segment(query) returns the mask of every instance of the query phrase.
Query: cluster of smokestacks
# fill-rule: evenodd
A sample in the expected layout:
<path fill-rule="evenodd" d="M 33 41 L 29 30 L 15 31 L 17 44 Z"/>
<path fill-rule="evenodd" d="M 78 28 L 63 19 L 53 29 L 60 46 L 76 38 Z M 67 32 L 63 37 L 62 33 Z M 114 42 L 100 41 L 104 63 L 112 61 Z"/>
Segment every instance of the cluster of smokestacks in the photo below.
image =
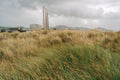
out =
<path fill-rule="evenodd" d="M 48 11 L 44 6 L 43 9 L 43 26 L 45 30 L 48 30 L 49 28 L 49 20 L 48 15 Z"/>

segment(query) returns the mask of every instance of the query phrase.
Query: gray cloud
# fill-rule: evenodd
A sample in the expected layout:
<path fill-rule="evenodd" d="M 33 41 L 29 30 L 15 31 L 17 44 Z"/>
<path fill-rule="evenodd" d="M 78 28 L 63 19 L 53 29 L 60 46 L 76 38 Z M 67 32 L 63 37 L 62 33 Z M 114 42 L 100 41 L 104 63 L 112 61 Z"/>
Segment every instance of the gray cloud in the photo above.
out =
<path fill-rule="evenodd" d="M 36 23 L 42 23 L 41 19 L 42 17 L 42 7 L 43 5 L 47 7 L 49 11 L 50 17 L 50 24 L 53 25 L 64 24 L 70 26 L 79 26 L 96 27 L 103 27 L 116 30 L 120 29 L 120 5 L 120 0 L 115 0 L 117 1 L 111 0 L 0 0 L 0 24 L 3 25 L 11 25 L 9 26 L 19 25 L 24 24 L 22 25 L 28 26 L 29 24 Z"/>

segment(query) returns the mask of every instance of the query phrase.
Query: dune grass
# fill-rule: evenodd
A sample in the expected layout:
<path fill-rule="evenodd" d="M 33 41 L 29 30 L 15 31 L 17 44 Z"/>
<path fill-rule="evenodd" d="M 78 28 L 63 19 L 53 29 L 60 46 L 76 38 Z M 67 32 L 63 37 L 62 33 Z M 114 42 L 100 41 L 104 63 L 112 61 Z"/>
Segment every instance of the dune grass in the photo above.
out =
<path fill-rule="evenodd" d="M 120 33 L 118 32 L 111 32 L 91 31 L 75 31 L 69 30 L 59 31 L 61 30 L 56 31 L 52 31 L 52 30 L 48 31 L 40 30 L 41 31 L 37 31 L 22 33 L 17 32 L 9 33 L 0 33 L 0 80 L 120 80 Z"/>

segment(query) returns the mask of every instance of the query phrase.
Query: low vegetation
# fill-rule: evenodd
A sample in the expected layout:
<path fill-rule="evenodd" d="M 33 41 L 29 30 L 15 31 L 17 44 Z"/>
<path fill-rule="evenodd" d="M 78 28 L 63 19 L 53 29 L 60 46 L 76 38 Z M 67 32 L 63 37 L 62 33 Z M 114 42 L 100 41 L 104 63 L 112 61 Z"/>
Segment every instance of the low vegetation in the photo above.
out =
<path fill-rule="evenodd" d="M 120 32 L 103 32 L 94 30 L 92 31 L 62 30 L 51 30 L 47 31 L 43 30 L 39 30 L 37 31 L 33 31 L 22 33 L 16 32 L 10 33 L 6 32 L 4 33 L 0 33 L 0 80 L 120 80 Z"/>

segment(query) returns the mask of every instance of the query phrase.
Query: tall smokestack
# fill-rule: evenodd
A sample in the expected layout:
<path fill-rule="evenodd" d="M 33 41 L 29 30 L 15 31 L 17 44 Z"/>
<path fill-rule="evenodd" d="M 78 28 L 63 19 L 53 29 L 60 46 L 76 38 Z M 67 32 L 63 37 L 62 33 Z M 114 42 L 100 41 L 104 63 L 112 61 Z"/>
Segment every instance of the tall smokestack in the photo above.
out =
<path fill-rule="evenodd" d="M 48 11 L 44 6 L 43 9 L 43 26 L 45 30 L 48 30 L 49 28 L 49 20 L 48 15 Z"/>

